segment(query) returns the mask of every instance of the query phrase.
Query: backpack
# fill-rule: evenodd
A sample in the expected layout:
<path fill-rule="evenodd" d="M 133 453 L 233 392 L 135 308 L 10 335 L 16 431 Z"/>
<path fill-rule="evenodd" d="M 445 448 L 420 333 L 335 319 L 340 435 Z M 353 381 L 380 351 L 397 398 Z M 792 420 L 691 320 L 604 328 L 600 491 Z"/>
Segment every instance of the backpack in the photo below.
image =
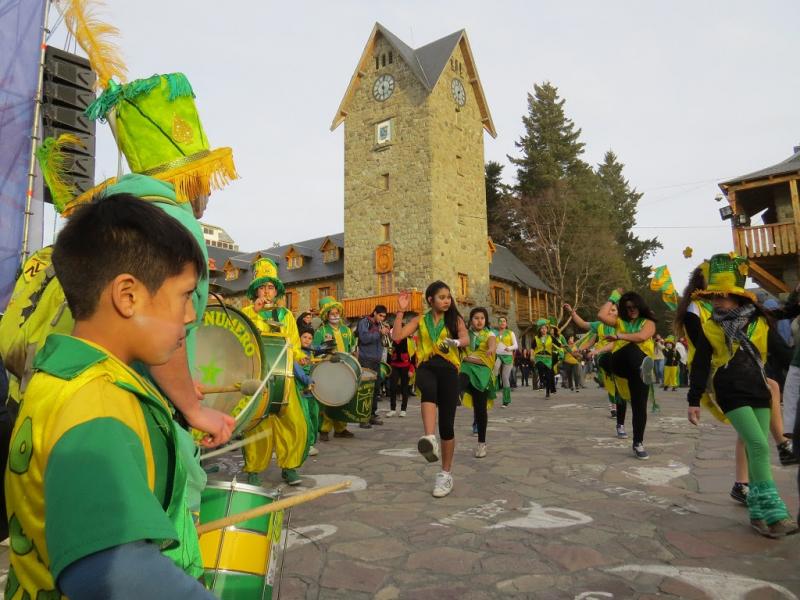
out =
<path fill-rule="evenodd" d="M 66 302 L 63 290 L 55 275 L 52 259 L 53 246 L 48 246 L 37 251 L 27 259 L 15 284 L 10 301 L 0 323 L 0 357 L 11 376 L 9 383 L 9 398 L 18 404 L 32 374 L 34 357 L 50 333 L 70 333 L 75 322 Z"/>

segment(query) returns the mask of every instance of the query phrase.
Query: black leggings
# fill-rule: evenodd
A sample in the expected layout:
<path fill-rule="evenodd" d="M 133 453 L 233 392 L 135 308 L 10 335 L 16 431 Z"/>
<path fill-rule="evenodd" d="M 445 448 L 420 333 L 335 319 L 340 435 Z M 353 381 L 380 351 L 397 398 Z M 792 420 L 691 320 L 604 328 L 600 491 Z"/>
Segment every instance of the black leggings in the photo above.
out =
<path fill-rule="evenodd" d="M 406 367 L 399 367 L 393 366 L 390 377 L 389 386 L 390 407 L 391 411 L 396 409 L 396 403 L 397 387 L 399 383 L 402 400 L 401 407 L 401 411 L 406 411 L 408 402 L 409 369 Z"/>
<path fill-rule="evenodd" d="M 647 403 L 649 395 L 649 386 L 642 381 L 640 368 L 645 355 L 637 345 L 629 343 L 619 350 L 612 353 L 611 361 L 613 374 L 627 379 L 631 397 L 630 402 L 632 410 L 633 434 L 633 444 L 636 445 L 643 442 L 644 435 L 647 419 Z M 623 400 L 617 404 L 617 425 L 624 424 L 627 407 L 627 402 Z"/>
<path fill-rule="evenodd" d="M 549 396 L 550 392 L 555 393 L 555 379 L 552 367 L 549 367 L 541 362 L 537 362 L 536 366 L 539 378 L 540 386 L 543 386 Z"/>
<path fill-rule="evenodd" d="M 474 415 L 474 419 L 478 432 L 478 439 L 479 443 L 486 443 L 486 433 L 488 421 L 487 400 L 488 391 L 477 391 L 470 383 L 469 375 L 463 373 L 459 375 L 460 383 L 460 388 L 462 393 L 467 392 L 471 395 Z"/>
<path fill-rule="evenodd" d="M 454 422 L 459 393 L 459 375 L 455 366 L 439 356 L 435 356 L 418 367 L 416 374 L 416 386 L 420 392 L 421 402 L 428 402 L 435 403 L 438 408 L 438 425 L 440 438 L 445 441 L 454 439 Z"/>

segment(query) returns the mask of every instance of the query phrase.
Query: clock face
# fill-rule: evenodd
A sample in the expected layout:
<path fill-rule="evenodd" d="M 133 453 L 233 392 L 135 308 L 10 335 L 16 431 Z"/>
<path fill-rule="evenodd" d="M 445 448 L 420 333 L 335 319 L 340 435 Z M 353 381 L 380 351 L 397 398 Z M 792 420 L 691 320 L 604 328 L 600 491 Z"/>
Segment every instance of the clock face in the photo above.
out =
<path fill-rule="evenodd" d="M 459 106 L 464 106 L 466 102 L 466 93 L 463 84 L 460 79 L 453 79 L 451 85 L 451 89 L 452 95 L 454 99 Z"/>
<path fill-rule="evenodd" d="M 376 100 L 380 102 L 387 100 L 392 94 L 394 90 L 395 84 L 394 78 L 388 74 L 384 74 L 377 79 L 373 87 L 373 95 Z"/>

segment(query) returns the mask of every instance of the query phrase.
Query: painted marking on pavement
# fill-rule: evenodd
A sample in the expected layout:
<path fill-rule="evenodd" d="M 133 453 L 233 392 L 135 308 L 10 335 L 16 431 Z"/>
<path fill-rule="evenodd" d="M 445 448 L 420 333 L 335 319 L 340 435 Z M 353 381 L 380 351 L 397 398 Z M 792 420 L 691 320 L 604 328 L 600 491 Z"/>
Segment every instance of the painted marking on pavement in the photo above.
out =
<path fill-rule="evenodd" d="M 509 417 L 491 418 L 487 421 L 490 423 L 495 423 L 500 424 L 504 423 L 508 424 L 515 423 L 524 424 L 528 424 L 532 423 L 536 420 L 536 416 L 530 416 L 528 417 Z"/>
<path fill-rule="evenodd" d="M 455 523 L 460 520 L 473 518 L 474 519 L 488 520 L 507 510 L 503 507 L 508 501 L 504 499 L 497 499 L 490 502 L 454 513 L 447 517 L 438 520 L 437 525 L 449 525 Z"/>
<path fill-rule="evenodd" d="M 767 587 L 792 600 L 798 600 L 796 595 L 784 587 L 773 583 L 729 572 L 699 567 L 676 567 L 665 565 L 627 565 L 605 570 L 610 573 L 623 573 L 628 572 L 653 574 L 676 579 L 704 592 L 712 600 L 744 600 L 752 591 Z"/>
<path fill-rule="evenodd" d="M 628 471 L 622 472 L 627 476 L 637 480 L 647 485 L 653 485 L 664 486 L 674 479 L 690 474 L 690 468 L 682 463 L 674 462 L 670 462 L 667 467 L 633 467 Z"/>
<path fill-rule="evenodd" d="M 577 511 L 555 507 L 544 507 L 534 502 L 529 502 L 529 508 L 518 509 L 529 513 L 525 516 L 486 527 L 490 529 L 506 528 L 510 527 L 526 529 L 549 529 L 562 528 L 585 524 L 592 522 L 592 517 Z"/>
<path fill-rule="evenodd" d="M 599 591 L 586 591 L 588 592 L 583 592 L 575 596 L 573 600 L 598 600 L 602 598 L 614 598 L 613 594 L 609 592 Z"/>
<path fill-rule="evenodd" d="M 416 448 L 411 447 L 409 448 L 392 448 L 380 450 L 378 452 L 379 455 L 402 458 L 415 458 L 420 455 Z"/>
<path fill-rule="evenodd" d="M 583 409 L 590 408 L 592 408 L 585 405 L 577 404 L 573 403 L 570 403 L 566 404 L 562 404 L 554 405 L 549 407 L 551 409 L 577 408 Z"/>
<path fill-rule="evenodd" d="M 284 530 L 282 533 L 282 542 L 287 550 L 305 545 L 325 538 L 335 534 L 338 530 L 337 526 L 326 524 L 313 525 L 295 528 L 288 531 Z"/>

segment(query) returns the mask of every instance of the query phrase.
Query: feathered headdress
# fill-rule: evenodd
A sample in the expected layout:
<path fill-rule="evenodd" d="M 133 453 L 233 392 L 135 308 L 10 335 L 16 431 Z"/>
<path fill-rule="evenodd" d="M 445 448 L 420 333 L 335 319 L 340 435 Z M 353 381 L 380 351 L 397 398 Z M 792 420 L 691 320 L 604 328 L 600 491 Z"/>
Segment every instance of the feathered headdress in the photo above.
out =
<path fill-rule="evenodd" d="M 56 138 L 48 137 L 36 151 L 36 157 L 42 173 L 44 180 L 50 191 L 54 206 L 58 213 L 63 213 L 66 204 L 73 199 L 77 192 L 74 184 L 68 182 L 64 177 L 69 168 L 71 159 L 63 150 L 65 146 L 85 147 L 83 143 L 75 134 L 63 134 Z"/>

